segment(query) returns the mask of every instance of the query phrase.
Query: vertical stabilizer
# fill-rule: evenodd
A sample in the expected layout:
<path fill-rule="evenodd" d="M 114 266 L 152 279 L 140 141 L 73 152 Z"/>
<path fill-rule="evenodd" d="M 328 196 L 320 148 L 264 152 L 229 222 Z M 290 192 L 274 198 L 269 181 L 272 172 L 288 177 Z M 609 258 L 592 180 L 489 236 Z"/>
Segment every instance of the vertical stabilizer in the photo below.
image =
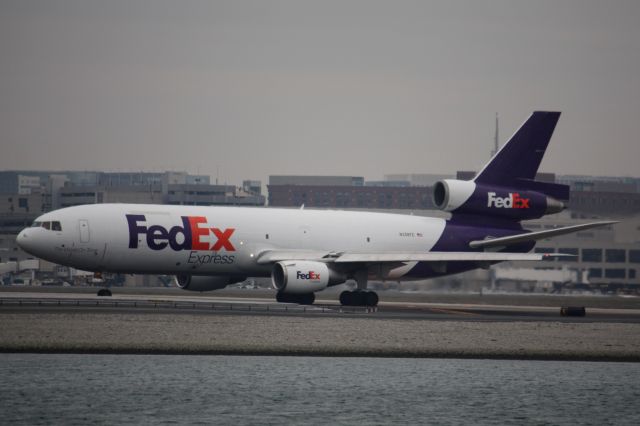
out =
<path fill-rule="evenodd" d="M 497 152 L 489 162 L 477 175 L 474 179 L 475 183 L 507 186 L 516 185 L 522 180 L 534 181 L 535 177 L 561 112 L 535 111 L 501 149 Z"/>

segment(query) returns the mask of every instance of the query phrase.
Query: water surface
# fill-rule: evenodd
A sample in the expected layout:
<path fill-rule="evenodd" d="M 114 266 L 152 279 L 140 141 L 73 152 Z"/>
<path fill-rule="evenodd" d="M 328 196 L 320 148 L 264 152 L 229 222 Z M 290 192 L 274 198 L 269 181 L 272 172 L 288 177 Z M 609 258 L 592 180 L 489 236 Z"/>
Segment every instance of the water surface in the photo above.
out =
<path fill-rule="evenodd" d="M 0 423 L 29 425 L 66 424 L 248 424 L 262 425 L 297 424 L 392 424 L 574 424 L 640 424 L 640 364 L 574 362 L 487 360 L 208 356 L 25 354 L 0 354 Z"/>

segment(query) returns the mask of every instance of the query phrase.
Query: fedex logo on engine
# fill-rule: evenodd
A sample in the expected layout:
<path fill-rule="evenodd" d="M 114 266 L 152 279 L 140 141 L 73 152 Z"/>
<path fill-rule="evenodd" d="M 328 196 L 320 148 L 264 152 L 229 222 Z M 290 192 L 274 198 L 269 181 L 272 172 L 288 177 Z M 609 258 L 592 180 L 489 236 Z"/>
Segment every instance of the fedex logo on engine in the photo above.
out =
<path fill-rule="evenodd" d="M 321 275 L 313 271 L 309 271 L 308 273 L 305 273 L 301 271 L 297 271 L 297 279 L 312 280 L 319 280 Z"/>
<path fill-rule="evenodd" d="M 519 193 L 509 193 L 507 197 L 497 197 L 495 192 L 488 192 L 488 207 L 504 208 L 525 209 L 529 208 L 530 198 L 522 198 Z"/>
<path fill-rule="evenodd" d="M 186 250 L 201 251 L 218 251 L 223 249 L 232 253 L 235 249 L 230 239 L 236 228 L 221 229 L 209 226 L 206 218 L 201 216 L 181 216 L 182 226 L 177 225 L 167 229 L 160 225 L 146 226 L 146 215 L 126 214 L 129 230 L 129 248 L 138 248 L 139 236 L 145 235 L 147 246 L 152 250 L 163 250 L 168 246 L 175 251 Z"/>

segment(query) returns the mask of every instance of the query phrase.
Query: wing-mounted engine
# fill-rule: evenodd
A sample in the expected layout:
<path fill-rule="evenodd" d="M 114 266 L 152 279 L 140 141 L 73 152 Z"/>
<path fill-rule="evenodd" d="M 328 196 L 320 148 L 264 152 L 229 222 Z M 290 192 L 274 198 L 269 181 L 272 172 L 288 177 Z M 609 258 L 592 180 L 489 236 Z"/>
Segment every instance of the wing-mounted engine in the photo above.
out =
<path fill-rule="evenodd" d="M 227 285 L 243 281 L 247 278 L 246 277 L 226 276 L 195 276 L 186 274 L 183 274 L 175 276 L 175 281 L 178 287 L 184 290 L 195 291 L 211 291 L 221 289 L 227 286 Z"/>
<path fill-rule="evenodd" d="M 434 187 L 434 204 L 442 210 L 449 212 L 497 217 L 518 220 L 536 219 L 548 214 L 558 213 L 566 207 L 564 203 L 541 192 L 523 188 L 500 186 L 481 184 L 472 181 L 450 180 L 437 181 Z M 546 184 L 535 182 L 536 187 L 543 188 L 555 186 L 557 184 Z M 527 186 L 534 186 L 531 181 Z M 527 185 L 523 181 L 523 186 Z"/>
<path fill-rule="evenodd" d="M 271 274 L 273 287 L 280 292 L 290 294 L 302 294 L 311 293 L 323 290 L 329 286 L 339 284 L 346 281 L 346 277 L 342 274 L 330 268 L 326 263 L 311 261 L 286 261 L 275 263 Z"/>

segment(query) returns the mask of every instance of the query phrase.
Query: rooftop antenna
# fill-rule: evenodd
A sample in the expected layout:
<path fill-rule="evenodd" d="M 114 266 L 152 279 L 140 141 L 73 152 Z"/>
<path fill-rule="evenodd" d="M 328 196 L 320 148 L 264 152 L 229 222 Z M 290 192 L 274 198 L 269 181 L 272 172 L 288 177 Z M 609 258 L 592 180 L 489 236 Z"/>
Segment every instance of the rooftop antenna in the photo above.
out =
<path fill-rule="evenodd" d="M 495 156 L 499 149 L 499 117 L 497 112 L 496 111 L 495 122 L 495 129 L 494 144 L 494 148 L 492 152 L 491 153 L 491 157 Z"/>

